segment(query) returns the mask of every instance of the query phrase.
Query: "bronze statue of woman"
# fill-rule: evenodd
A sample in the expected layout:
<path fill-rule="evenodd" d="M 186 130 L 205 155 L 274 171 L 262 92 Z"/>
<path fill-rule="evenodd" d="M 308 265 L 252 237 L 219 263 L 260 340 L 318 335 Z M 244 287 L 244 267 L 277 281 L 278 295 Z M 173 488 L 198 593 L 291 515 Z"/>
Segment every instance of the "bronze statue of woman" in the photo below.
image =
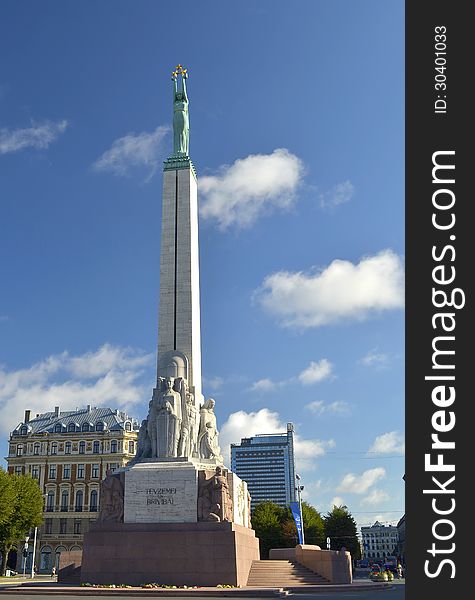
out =
<path fill-rule="evenodd" d="M 188 105 L 189 103 L 186 88 L 187 70 L 178 65 L 176 69 L 172 74 L 173 86 L 173 94 L 174 110 L 173 123 L 174 145 L 173 155 L 183 155 L 187 156 L 189 153 L 189 120 Z M 179 73 L 182 77 L 182 89 L 178 91 L 177 80 Z"/>

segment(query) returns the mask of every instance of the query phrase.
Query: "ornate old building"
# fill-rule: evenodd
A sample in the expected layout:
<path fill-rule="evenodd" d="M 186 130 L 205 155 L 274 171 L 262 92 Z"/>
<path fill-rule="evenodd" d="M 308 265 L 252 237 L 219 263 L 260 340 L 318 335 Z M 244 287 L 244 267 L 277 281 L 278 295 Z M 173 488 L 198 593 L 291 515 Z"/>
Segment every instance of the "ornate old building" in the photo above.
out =
<path fill-rule="evenodd" d="M 82 549 L 83 537 L 91 522 L 97 519 L 100 503 L 100 483 L 105 477 L 108 470 L 112 471 L 125 465 L 135 455 L 139 424 L 137 420 L 118 410 L 109 408 L 94 408 L 89 406 L 73 411 L 61 411 L 57 406 L 53 412 L 38 414 L 31 419 L 31 411 L 26 410 L 24 419 L 11 434 L 9 441 L 8 472 L 20 474 L 29 474 L 37 480 L 45 499 L 43 525 L 37 529 L 35 556 L 35 564 L 39 573 L 49 573 L 54 565 L 58 565 L 61 552 Z M 30 535 L 26 565 L 22 556 L 18 557 L 17 570 L 22 571 L 24 567 L 29 571 L 33 554 L 34 535 Z"/>

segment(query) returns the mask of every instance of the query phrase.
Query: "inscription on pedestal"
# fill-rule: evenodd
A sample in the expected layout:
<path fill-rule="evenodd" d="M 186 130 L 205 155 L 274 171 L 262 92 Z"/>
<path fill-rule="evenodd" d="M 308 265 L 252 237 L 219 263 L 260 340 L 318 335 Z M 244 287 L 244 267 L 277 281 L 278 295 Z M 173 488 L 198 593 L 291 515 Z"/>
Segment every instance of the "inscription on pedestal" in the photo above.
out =
<path fill-rule="evenodd" d="M 125 492 L 124 523 L 162 523 L 197 522 L 197 472 L 193 465 L 186 463 L 180 466 L 156 465 L 136 465 L 125 474 Z"/>

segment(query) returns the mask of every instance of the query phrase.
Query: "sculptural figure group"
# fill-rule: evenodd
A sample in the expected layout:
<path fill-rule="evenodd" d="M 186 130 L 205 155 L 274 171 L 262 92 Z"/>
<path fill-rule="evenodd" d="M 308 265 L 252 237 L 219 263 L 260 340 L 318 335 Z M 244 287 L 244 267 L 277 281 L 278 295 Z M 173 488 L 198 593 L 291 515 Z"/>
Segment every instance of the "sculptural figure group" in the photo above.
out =
<path fill-rule="evenodd" d="M 233 505 L 227 478 L 227 471 L 223 470 L 220 466 L 216 466 L 215 472 L 200 471 L 198 481 L 198 500 L 197 504 L 198 510 L 198 521 L 213 521 L 217 522 L 226 521 L 233 522 Z"/>
<path fill-rule="evenodd" d="M 137 453 L 134 462 L 141 459 L 152 458 L 179 457 L 194 457 L 222 461 L 218 439 L 217 421 L 214 413 L 215 401 L 211 399 L 205 401 L 198 412 L 193 394 L 189 390 L 186 378 L 160 377 L 149 405 L 149 411 L 148 418 L 143 421 L 139 432 Z"/>

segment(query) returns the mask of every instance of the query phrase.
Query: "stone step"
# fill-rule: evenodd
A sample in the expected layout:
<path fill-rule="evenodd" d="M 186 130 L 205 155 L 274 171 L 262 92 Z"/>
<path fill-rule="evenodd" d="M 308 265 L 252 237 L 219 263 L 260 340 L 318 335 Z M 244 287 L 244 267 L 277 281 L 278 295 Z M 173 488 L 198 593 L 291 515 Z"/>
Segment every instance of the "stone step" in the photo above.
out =
<path fill-rule="evenodd" d="M 260 561 L 253 561 L 248 579 L 247 585 L 251 587 L 279 587 L 292 586 L 315 585 L 324 585 L 330 583 L 326 579 L 302 565 L 298 563 L 286 560 L 275 560 L 267 561 L 264 560 Z"/>

